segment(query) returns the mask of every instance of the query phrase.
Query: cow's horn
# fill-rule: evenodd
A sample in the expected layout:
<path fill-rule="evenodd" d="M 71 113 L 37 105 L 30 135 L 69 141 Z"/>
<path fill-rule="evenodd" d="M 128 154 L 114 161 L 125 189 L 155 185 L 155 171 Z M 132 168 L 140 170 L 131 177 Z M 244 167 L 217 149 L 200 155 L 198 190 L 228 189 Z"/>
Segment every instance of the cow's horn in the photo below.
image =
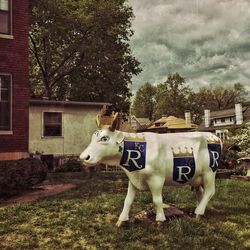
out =
<path fill-rule="evenodd" d="M 99 114 L 97 114 L 96 119 L 96 124 L 99 129 L 101 127 L 100 118 Z"/>
<path fill-rule="evenodd" d="M 116 112 L 113 118 L 110 128 L 111 131 L 113 131 L 117 128 L 118 122 L 118 112 Z"/>
<path fill-rule="evenodd" d="M 104 104 L 101 110 L 101 114 L 100 112 L 101 116 L 101 117 L 105 115 L 107 111 L 107 106 L 105 105 Z"/>

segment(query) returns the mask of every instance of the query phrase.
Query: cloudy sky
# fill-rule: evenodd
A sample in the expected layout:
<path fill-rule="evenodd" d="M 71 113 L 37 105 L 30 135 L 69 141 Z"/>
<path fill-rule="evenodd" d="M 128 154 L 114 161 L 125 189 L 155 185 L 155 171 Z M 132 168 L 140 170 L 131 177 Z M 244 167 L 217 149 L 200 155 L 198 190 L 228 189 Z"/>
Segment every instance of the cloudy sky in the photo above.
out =
<path fill-rule="evenodd" d="M 165 81 L 169 73 L 179 72 L 194 89 L 209 84 L 219 84 L 224 85 L 239 82 L 247 86 L 250 92 L 250 0 L 129 0 L 129 4 L 133 7 L 135 18 L 133 25 L 135 33 L 131 41 L 131 46 L 134 54 L 141 63 L 143 71 L 140 75 L 134 77 L 132 87 L 133 91 L 137 90 L 143 83 L 148 82 L 155 83 Z"/>

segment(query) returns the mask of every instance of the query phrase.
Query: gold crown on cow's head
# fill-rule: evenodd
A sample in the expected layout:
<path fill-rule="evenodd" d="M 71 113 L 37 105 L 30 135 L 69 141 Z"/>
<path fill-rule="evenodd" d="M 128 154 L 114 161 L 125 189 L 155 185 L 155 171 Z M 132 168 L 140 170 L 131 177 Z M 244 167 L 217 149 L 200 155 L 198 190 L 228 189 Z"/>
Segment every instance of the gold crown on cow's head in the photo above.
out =
<path fill-rule="evenodd" d="M 206 138 L 209 145 L 210 144 L 220 144 L 220 142 L 219 138 L 214 136 L 211 136 Z"/>
<path fill-rule="evenodd" d="M 104 105 L 101 110 L 100 114 L 97 114 L 96 118 L 96 122 L 97 126 L 99 129 L 106 128 L 110 128 L 112 131 L 120 127 L 121 119 L 118 112 L 115 113 L 114 110 L 110 115 L 106 114 L 108 113 L 107 110 L 108 110 L 106 105 Z"/>
<path fill-rule="evenodd" d="M 180 147 L 176 148 L 178 149 L 172 148 L 171 147 L 173 155 L 175 158 L 188 157 L 193 157 L 193 149 L 191 146 L 190 148 L 186 147 L 183 149 Z"/>

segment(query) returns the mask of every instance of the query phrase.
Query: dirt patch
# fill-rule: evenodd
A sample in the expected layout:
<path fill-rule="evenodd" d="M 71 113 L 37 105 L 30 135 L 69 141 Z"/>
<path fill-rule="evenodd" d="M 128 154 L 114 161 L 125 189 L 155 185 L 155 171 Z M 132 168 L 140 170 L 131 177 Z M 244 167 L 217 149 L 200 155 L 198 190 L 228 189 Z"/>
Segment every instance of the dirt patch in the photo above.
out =
<path fill-rule="evenodd" d="M 10 198 L 4 201 L 2 201 L 0 202 L 0 206 L 4 206 L 13 204 L 18 203 L 22 203 L 31 202 L 36 200 L 40 198 L 51 196 L 67 190 L 71 189 L 75 187 L 75 185 L 71 184 L 55 184 L 53 185 L 44 185 L 37 187 L 36 187 L 31 190 L 25 191 L 18 195 Z"/>
<path fill-rule="evenodd" d="M 136 221 L 134 222 L 139 222 L 144 221 L 151 222 L 155 221 L 155 219 L 156 215 L 154 210 L 152 209 L 147 209 L 149 210 L 144 210 L 135 215 L 134 220 Z M 184 212 L 181 210 L 172 205 L 165 205 L 164 203 L 164 211 L 165 215 L 168 220 L 185 216 Z"/>
<path fill-rule="evenodd" d="M 250 181 L 250 176 L 238 176 L 234 175 L 236 176 L 232 175 L 231 176 L 230 178 L 232 179 L 244 181 Z"/>

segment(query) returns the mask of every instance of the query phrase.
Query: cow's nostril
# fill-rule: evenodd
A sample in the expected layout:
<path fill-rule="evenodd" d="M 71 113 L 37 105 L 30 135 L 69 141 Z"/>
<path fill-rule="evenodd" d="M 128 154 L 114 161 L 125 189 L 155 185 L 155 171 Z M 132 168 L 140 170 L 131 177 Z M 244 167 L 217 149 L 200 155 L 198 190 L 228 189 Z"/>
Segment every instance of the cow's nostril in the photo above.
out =
<path fill-rule="evenodd" d="M 85 159 L 87 162 L 90 158 L 90 155 L 88 155 Z"/>

